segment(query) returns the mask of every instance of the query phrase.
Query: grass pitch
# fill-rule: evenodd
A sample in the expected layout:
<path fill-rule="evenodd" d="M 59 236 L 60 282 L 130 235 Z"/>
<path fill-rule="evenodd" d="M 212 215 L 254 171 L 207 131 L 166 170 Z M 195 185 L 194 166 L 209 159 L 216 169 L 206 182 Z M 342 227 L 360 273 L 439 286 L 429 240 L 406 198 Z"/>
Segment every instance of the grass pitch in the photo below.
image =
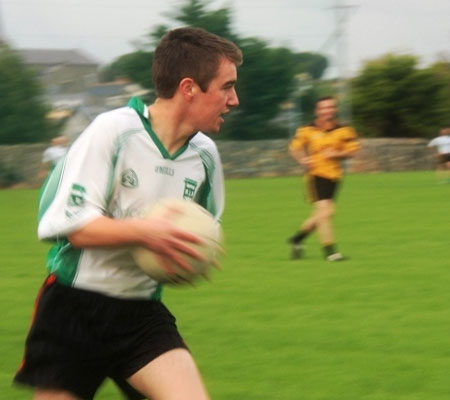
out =
<path fill-rule="evenodd" d="M 437 185 L 432 172 L 348 175 L 339 195 L 335 221 L 339 249 L 351 259 L 343 263 L 328 263 L 323 260 L 315 234 L 307 239 L 305 260 L 290 261 L 286 240 L 310 212 L 309 206 L 304 202 L 300 179 L 295 177 L 284 178 L 227 180 L 227 204 L 223 224 L 226 236 L 227 257 L 223 259 L 223 271 L 214 272 L 211 283 L 199 283 L 196 288 L 166 288 L 162 298 L 178 319 L 178 324 L 197 361 L 213 400 L 442 400 L 450 397 L 450 245 L 450 185 Z M 35 190 L 0 191 L 0 229 L 2 278 L 0 282 L 0 399 L 11 400 L 29 398 L 28 391 L 11 387 L 11 379 L 20 360 L 34 297 L 45 275 L 44 262 L 48 246 L 38 242 L 35 235 L 37 195 Z M 108 382 L 96 397 L 101 400 L 121 399 L 118 391 Z"/>

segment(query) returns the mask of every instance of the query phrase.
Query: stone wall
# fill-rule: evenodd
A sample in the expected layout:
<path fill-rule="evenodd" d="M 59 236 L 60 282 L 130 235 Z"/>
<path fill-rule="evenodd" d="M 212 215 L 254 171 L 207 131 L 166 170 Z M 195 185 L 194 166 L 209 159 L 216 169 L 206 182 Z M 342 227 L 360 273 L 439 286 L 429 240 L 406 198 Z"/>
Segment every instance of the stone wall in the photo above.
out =
<path fill-rule="evenodd" d="M 265 176 L 296 175 L 302 172 L 301 167 L 291 159 L 287 151 L 289 140 L 280 139 L 276 140 L 270 140 L 246 142 L 234 141 L 217 141 L 218 147 L 221 155 L 226 177 L 248 177 Z M 427 146 L 427 140 L 421 139 L 362 139 L 362 150 L 352 159 L 346 160 L 346 171 L 352 173 L 395 171 L 429 170 L 433 168 L 433 154 Z"/>
<path fill-rule="evenodd" d="M 296 175 L 302 172 L 300 167 L 290 158 L 287 151 L 289 139 L 279 139 L 275 140 L 247 141 L 218 141 L 217 143 L 222 160 L 226 178 L 257 177 Z M 426 147 L 427 141 L 423 139 L 362 139 L 363 148 L 354 159 L 348 160 L 346 168 L 348 172 L 353 173 L 388 171 L 400 171 L 425 170 L 433 168 L 433 159 L 432 152 Z M 0 175 L 6 172 L 15 174 L 24 183 L 34 185 L 39 184 L 38 175 L 42 154 L 46 147 L 44 143 L 43 144 L 19 145 L 0 146 Z"/>
<path fill-rule="evenodd" d="M 38 175 L 41 163 L 42 155 L 47 146 L 46 144 L 32 144 L 28 145 L 0 145 L 0 186 L 9 183 L 15 183 L 19 182 L 31 185 L 38 185 L 40 182 Z"/>

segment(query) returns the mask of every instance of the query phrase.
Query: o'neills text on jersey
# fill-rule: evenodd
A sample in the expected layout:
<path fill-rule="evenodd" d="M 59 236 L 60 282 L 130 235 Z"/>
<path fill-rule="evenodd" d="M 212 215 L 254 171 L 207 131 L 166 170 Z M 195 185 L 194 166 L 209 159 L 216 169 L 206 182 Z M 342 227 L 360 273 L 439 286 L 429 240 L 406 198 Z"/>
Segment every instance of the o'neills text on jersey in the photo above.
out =
<path fill-rule="evenodd" d="M 155 169 L 155 173 L 162 174 L 166 175 L 173 176 L 175 172 L 174 169 L 171 168 L 166 166 L 156 166 Z"/>

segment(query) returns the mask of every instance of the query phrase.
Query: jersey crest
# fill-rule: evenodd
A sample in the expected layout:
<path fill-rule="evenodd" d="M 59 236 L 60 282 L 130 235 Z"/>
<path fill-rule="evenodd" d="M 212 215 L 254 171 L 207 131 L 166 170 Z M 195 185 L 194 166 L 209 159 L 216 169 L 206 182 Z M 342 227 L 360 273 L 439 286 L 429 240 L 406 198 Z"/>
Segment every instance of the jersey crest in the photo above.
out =
<path fill-rule="evenodd" d="M 184 181 L 185 184 L 184 189 L 183 198 L 186 199 L 193 199 L 194 197 L 195 191 L 198 184 L 197 181 L 187 178 Z"/>
<path fill-rule="evenodd" d="M 127 169 L 122 172 L 121 177 L 121 185 L 128 188 L 136 188 L 139 186 L 139 182 L 138 177 L 137 175 L 133 169 Z"/>
<path fill-rule="evenodd" d="M 73 184 L 66 206 L 65 212 L 66 216 L 70 218 L 80 212 L 85 205 L 85 199 L 86 191 L 85 187 L 78 184 Z"/>

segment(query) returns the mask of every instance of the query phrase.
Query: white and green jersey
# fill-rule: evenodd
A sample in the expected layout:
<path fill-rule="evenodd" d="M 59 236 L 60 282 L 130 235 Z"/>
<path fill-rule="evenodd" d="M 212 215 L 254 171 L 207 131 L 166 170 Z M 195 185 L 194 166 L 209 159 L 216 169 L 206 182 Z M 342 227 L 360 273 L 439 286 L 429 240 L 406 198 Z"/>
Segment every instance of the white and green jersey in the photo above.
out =
<path fill-rule="evenodd" d="M 139 298 L 159 298 L 161 286 L 140 270 L 134 262 L 128 248 L 122 247 L 103 247 L 80 249 L 73 248 L 65 237 L 100 216 L 105 216 L 120 219 L 138 215 L 143 208 L 169 197 L 190 199 L 204 206 L 219 222 L 224 206 L 223 171 L 216 146 L 212 140 L 200 132 L 191 137 L 189 141 L 172 156 L 168 153 L 150 126 L 147 107 L 137 98 L 133 98 L 126 107 L 100 114 L 74 143 L 64 159 L 59 162 L 43 188 L 40 195 L 38 237 L 42 239 L 57 241 L 50 251 L 47 264 L 48 272 L 57 274 L 61 283 L 75 287 L 99 292 L 116 297 Z"/>

